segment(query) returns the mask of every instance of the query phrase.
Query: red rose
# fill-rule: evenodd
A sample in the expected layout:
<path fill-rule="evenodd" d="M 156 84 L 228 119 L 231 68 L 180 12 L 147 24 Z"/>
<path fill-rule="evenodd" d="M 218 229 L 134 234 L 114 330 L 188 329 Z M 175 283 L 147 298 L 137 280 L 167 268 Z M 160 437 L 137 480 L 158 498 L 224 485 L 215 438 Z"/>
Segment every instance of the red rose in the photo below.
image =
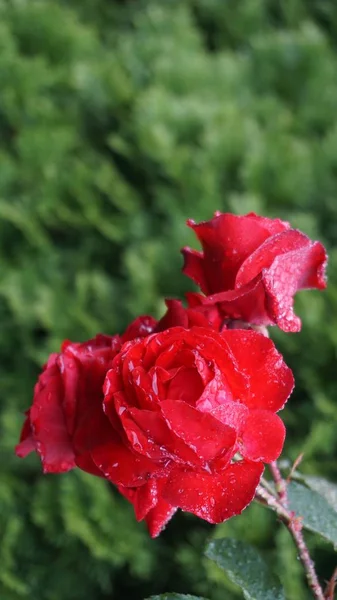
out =
<path fill-rule="evenodd" d="M 300 331 L 301 321 L 293 312 L 293 297 L 298 290 L 309 288 L 326 288 L 325 273 L 327 258 L 325 250 L 320 242 L 314 242 L 298 230 L 291 229 L 290 224 L 277 219 L 271 219 L 257 216 L 253 213 L 241 216 L 217 212 L 212 220 L 196 224 L 193 220 L 188 221 L 189 226 L 194 230 L 203 248 L 203 253 L 186 247 L 182 250 L 185 261 L 183 272 L 197 283 L 206 296 L 198 294 L 189 294 L 188 299 L 191 306 L 209 308 L 216 305 L 224 318 L 239 319 L 257 325 L 269 325 L 276 324 L 285 331 Z"/>
<path fill-rule="evenodd" d="M 97 441 L 94 437 L 97 432 L 93 430 L 90 440 L 85 436 L 90 423 L 104 418 L 102 407 L 104 379 L 114 357 L 122 345 L 118 336 L 97 335 L 95 338 L 84 343 L 71 343 L 67 341 L 63 343 L 61 353 L 51 355 L 35 387 L 33 403 L 27 414 L 16 453 L 20 458 L 35 450 L 39 453 L 45 473 L 66 472 L 77 465 L 92 473 L 101 475 L 88 453 L 89 448 Z"/>
<path fill-rule="evenodd" d="M 103 383 L 112 360 L 124 342 L 149 335 L 156 329 L 163 330 L 170 322 L 182 325 L 188 322 L 187 316 L 188 312 L 179 301 L 167 301 L 169 309 L 163 319 L 159 322 L 151 316 L 143 315 L 133 320 L 122 336 L 114 336 L 98 335 L 93 339 L 83 343 L 63 342 L 60 353 L 51 354 L 35 387 L 32 406 L 26 413 L 26 419 L 21 432 L 20 442 L 16 448 L 16 455 L 23 457 L 35 450 L 40 456 L 45 473 L 59 473 L 68 471 L 77 465 L 85 470 L 98 475 L 103 476 L 92 461 L 89 452 L 91 445 L 95 443 L 92 435 L 87 436 L 87 430 L 93 422 L 97 423 L 106 420 L 103 410 Z M 207 318 L 199 312 L 199 319 L 202 324 L 207 324 Z"/>
<path fill-rule="evenodd" d="M 269 339 L 253 331 L 225 331 L 221 334 L 211 329 L 193 327 L 189 330 L 179 327 L 174 328 L 126 343 L 113 361 L 104 384 L 104 409 L 108 419 L 99 419 L 88 426 L 86 437 L 94 436 L 98 445 L 91 445 L 90 455 L 97 468 L 132 502 L 138 519 L 146 519 L 151 535 L 157 536 L 178 507 L 195 514 L 213 523 L 220 522 L 241 512 L 252 499 L 263 470 L 263 463 L 275 460 L 281 452 L 285 432 L 282 420 L 274 413 L 283 407 L 293 387 L 293 375 Z"/>

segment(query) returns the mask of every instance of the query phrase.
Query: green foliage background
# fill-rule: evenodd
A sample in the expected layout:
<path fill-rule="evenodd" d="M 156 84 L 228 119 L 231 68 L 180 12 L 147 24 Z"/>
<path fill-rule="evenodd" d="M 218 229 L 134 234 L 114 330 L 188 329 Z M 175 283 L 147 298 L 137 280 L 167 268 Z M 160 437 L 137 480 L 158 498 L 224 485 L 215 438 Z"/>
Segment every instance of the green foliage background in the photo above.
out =
<path fill-rule="evenodd" d="M 284 454 L 291 460 L 304 450 L 303 470 L 337 479 L 336 349 L 337 345 L 337 7 L 334 0 L 72 0 L 0 0 L 0 380 L 1 384 L 0 591 L 1 600 L 40 600 L 125 599 L 136 600 L 165 591 L 189 592 L 218 600 L 235 600 L 242 596 L 201 554 L 208 537 L 231 535 L 258 545 L 283 577 L 289 600 L 306 600 L 308 596 L 289 536 L 264 509 L 252 505 L 243 515 L 215 529 L 188 515 L 178 515 L 158 540 L 150 541 L 143 524 L 136 524 L 131 508 L 103 482 L 80 472 L 59 476 L 42 476 L 36 456 L 20 462 L 12 453 L 22 424 L 22 412 L 30 403 L 34 381 L 49 352 L 57 350 L 63 338 L 82 340 L 99 332 L 119 332 L 138 313 L 161 314 L 164 296 L 179 296 L 191 286 L 180 273 L 180 246 L 195 243 L 184 219 L 208 219 L 216 209 L 244 213 L 250 211 L 283 218 L 327 244 L 330 255 L 328 292 L 309 292 L 298 297 L 297 310 L 303 318 L 303 332 L 296 335 L 272 334 L 295 374 L 298 386 L 285 413 L 289 434 Z M 336 560 L 330 548 L 309 540 L 322 577 L 328 578 Z"/>

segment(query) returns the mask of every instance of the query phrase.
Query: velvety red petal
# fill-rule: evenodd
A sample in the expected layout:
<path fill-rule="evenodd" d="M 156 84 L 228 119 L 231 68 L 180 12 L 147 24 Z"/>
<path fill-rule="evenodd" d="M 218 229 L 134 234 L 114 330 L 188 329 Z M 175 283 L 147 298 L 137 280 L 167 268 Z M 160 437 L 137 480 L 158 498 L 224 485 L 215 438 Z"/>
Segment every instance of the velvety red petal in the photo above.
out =
<path fill-rule="evenodd" d="M 236 434 L 234 430 L 213 417 L 208 413 L 203 413 L 182 401 L 166 400 L 160 403 L 162 413 L 170 429 L 178 436 L 204 460 L 208 461 L 215 458 L 217 455 L 228 453 L 230 459 L 233 448 L 236 441 Z"/>
<path fill-rule="evenodd" d="M 103 394 L 103 383 L 108 370 L 121 345 L 119 336 L 107 336 L 100 334 L 94 338 L 82 343 L 67 344 L 62 354 L 58 357 L 57 362 L 62 376 L 64 392 L 63 401 L 63 408 L 68 432 L 72 436 L 83 415 L 96 404 L 102 412 Z"/>
<path fill-rule="evenodd" d="M 87 408 L 79 418 L 72 442 L 76 457 L 75 458 L 76 465 L 83 470 L 97 476 L 106 478 L 107 475 L 94 460 L 95 455 L 100 456 L 101 449 L 109 445 L 111 441 L 120 443 L 120 435 L 122 429 L 119 421 L 116 416 L 116 428 L 112 427 L 111 420 L 104 414 L 102 403 L 95 402 L 87 407 Z"/>
<path fill-rule="evenodd" d="M 121 372 L 121 363 L 120 356 L 121 355 L 117 356 L 115 361 L 113 361 L 111 369 L 108 370 L 104 381 L 103 388 L 103 392 L 106 402 L 113 401 L 113 397 L 114 393 L 121 391 L 123 388 L 123 382 Z"/>
<path fill-rule="evenodd" d="M 225 403 L 230 402 L 234 399 L 233 392 L 234 392 L 236 397 L 239 393 L 235 387 L 232 388 L 228 380 L 223 375 L 220 369 L 214 366 L 214 375 L 210 382 L 206 385 L 202 394 L 194 406 L 202 412 L 210 412 Z M 241 388 L 243 387 L 237 386 Z"/>
<path fill-rule="evenodd" d="M 78 389 L 79 385 L 79 380 L 81 375 L 80 370 L 81 369 L 80 364 L 77 358 L 69 352 L 65 351 L 63 354 L 59 355 L 56 362 L 60 372 L 60 377 L 62 377 L 63 388 L 61 402 L 68 434 L 71 436 L 74 432 L 76 419 L 76 415 L 78 407 L 78 400 L 79 396 L 82 399 Z"/>
<path fill-rule="evenodd" d="M 129 488 L 122 486 L 116 486 L 118 490 L 129 502 L 133 504 L 134 499 L 138 488 Z"/>
<path fill-rule="evenodd" d="M 219 213 L 212 220 L 196 224 L 192 221 L 187 222 L 193 229 L 202 245 L 204 253 L 202 267 L 206 284 L 202 286 L 195 278 L 196 268 L 192 269 L 189 265 L 183 267 L 183 272 L 192 277 L 206 294 L 212 294 L 232 289 L 234 288 L 236 275 L 243 261 L 271 235 L 261 221 L 249 216 L 238 216 L 226 213 Z"/>
<path fill-rule="evenodd" d="M 194 406 L 204 389 L 204 384 L 198 372 L 195 368 L 181 368 L 177 374 L 170 380 L 167 386 L 166 395 L 168 399 L 181 400 Z"/>
<path fill-rule="evenodd" d="M 267 409 L 275 412 L 282 409 L 293 389 L 294 381 L 292 372 L 285 363 L 281 355 L 276 349 L 272 340 L 255 331 L 243 330 L 227 330 L 222 333 L 223 340 L 227 341 L 235 358 L 235 368 L 246 377 L 246 386 L 241 393 L 240 401 L 251 409 Z"/>
<path fill-rule="evenodd" d="M 245 405 L 238 402 L 232 402 L 226 400 L 224 403 L 211 410 L 210 414 L 224 424 L 231 427 L 236 431 L 237 435 L 241 435 L 245 427 L 246 421 L 250 411 Z"/>
<path fill-rule="evenodd" d="M 157 325 L 157 320 L 151 316 L 147 315 L 142 315 L 134 320 L 127 328 L 123 335 L 121 337 L 122 343 L 132 340 L 136 338 L 140 338 L 145 337 L 150 334 L 154 331 Z"/>
<path fill-rule="evenodd" d="M 151 509 L 157 504 L 158 498 L 158 480 L 154 479 L 151 479 L 144 485 L 136 489 L 133 502 L 136 518 L 139 521 L 143 520 Z"/>
<path fill-rule="evenodd" d="M 262 272 L 262 270 L 270 267 L 275 259 L 290 252 L 315 249 L 319 251 L 319 255 L 322 251 L 322 260 L 326 260 L 325 252 L 322 244 L 313 242 L 304 234 L 297 230 L 291 229 L 269 238 L 245 260 L 237 274 L 235 283 L 235 287 L 241 287 L 253 279 Z M 301 265 L 297 264 L 302 262 L 301 254 L 298 259 L 295 258 L 297 268 Z M 285 283 L 288 278 L 288 273 L 285 271 Z M 305 271 L 302 275 L 306 276 Z"/>
<path fill-rule="evenodd" d="M 134 495 L 132 501 L 134 507 L 136 518 L 139 521 L 143 520 L 148 514 L 157 504 L 159 499 L 160 499 L 162 490 L 166 482 L 166 479 L 150 479 L 146 484 L 135 489 Z"/>
<path fill-rule="evenodd" d="M 103 334 L 98 334 L 94 337 L 84 342 L 72 342 L 66 339 L 62 344 L 61 349 L 63 353 L 67 350 L 75 356 L 80 356 L 86 352 L 90 354 L 96 353 L 97 351 L 107 349 L 117 352 L 121 348 L 121 343 L 120 336 L 118 335 L 111 336 Z"/>
<path fill-rule="evenodd" d="M 146 372 L 142 366 L 138 366 L 133 370 L 132 374 L 137 401 L 137 406 L 146 409 L 156 409 L 158 401 L 158 395 L 163 393 L 163 387 L 160 376 L 160 369 L 155 368 L 151 368 L 149 372 Z"/>
<path fill-rule="evenodd" d="M 161 533 L 177 510 L 177 508 L 171 505 L 161 498 L 159 498 L 157 504 L 150 510 L 148 514 L 145 518 L 149 531 L 151 538 L 155 538 Z"/>
<path fill-rule="evenodd" d="M 195 363 L 198 369 L 199 374 L 204 377 L 204 389 L 200 397 L 196 403 L 196 407 L 204 412 L 208 412 L 220 404 L 227 400 L 237 400 L 240 396 L 247 383 L 247 376 L 237 368 L 235 357 L 229 345 L 225 340 L 223 335 L 211 329 L 193 327 L 193 328 L 184 334 L 187 342 L 195 347 L 198 351 L 196 354 Z"/>
<path fill-rule="evenodd" d="M 204 262 L 203 253 L 192 249 L 188 247 L 184 247 L 181 252 L 182 252 L 184 259 L 183 273 L 192 279 L 202 290 L 206 294 L 211 292 L 209 288 L 204 269 L 205 269 Z"/>
<path fill-rule="evenodd" d="M 163 491 L 163 497 L 170 504 L 192 513 L 211 523 L 220 523 L 233 516 L 240 514 L 253 498 L 264 468 L 262 463 L 256 463 L 245 461 L 241 461 L 226 468 L 223 473 L 214 475 L 195 472 L 187 470 L 179 469 L 172 472 Z"/>
<path fill-rule="evenodd" d="M 146 483 L 151 476 L 159 476 L 165 474 L 165 469 L 163 465 L 158 465 L 145 456 L 133 452 L 120 440 L 116 436 L 116 440 L 112 440 L 103 445 L 92 450 L 91 454 L 94 462 L 99 469 L 106 477 L 116 485 L 120 485 L 128 487 L 135 487 Z"/>
<path fill-rule="evenodd" d="M 313 243 L 309 240 L 306 246 L 288 253 L 276 257 L 271 266 L 263 275 L 263 280 L 268 300 L 268 308 L 272 317 L 280 328 L 287 332 L 295 332 L 300 330 L 301 326 L 301 320 L 294 314 L 293 307 L 293 298 L 297 291 L 307 288 L 325 289 L 326 285 L 325 272 L 327 258 L 324 247 L 318 242 Z"/>
<path fill-rule="evenodd" d="M 102 478 L 106 478 L 105 477 L 102 471 L 97 467 L 92 458 L 90 453 L 88 452 L 87 452 L 83 454 L 75 457 L 75 462 L 77 467 L 86 472 L 93 475 L 98 476 Z"/>
<path fill-rule="evenodd" d="M 199 309 L 203 307 L 205 298 L 207 298 L 205 296 L 199 293 L 195 292 L 186 292 L 185 296 L 189 307 L 191 308 L 195 308 Z"/>
<path fill-rule="evenodd" d="M 301 326 L 300 319 L 293 313 L 293 297 L 298 290 L 311 287 L 321 289 L 325 287 L 325 269 L 327 258 L 324 247 L 318 242 L 313 242 L 304 234 L 296 230 L 291 229 L 269 238 L 254 252 L 245 260 L 238 271 L 235 284 L 235 288 L 241 288 L 247 285 L 258 276 L 262 274 L 262 278 L 266 295 L 265 305 L 271 321 L 277 324 L 286 331 L 299 331 Z"/>
<path fill-rule="evenodd" d="M 268 231 L 270 235 L 275 235 L 291 228 L 291 226 L 289 222 L 281 220 L 277 218 L 271 218 L 260 216 L 253 212 L 246 214 L 246 218 L 249 218 L 252 224 L 257 223 L 258 224 Z"/>
<path fill-rule="evenodd" d="M 27 411 L 26 415 L 27 415 L 23 425 L 20 437 L 20 442 L 15 448 L 15 452 L 18 457 L 23 458 L 27 456 L 28 454 L 36 449 L 35 442 L 33 436 L 30 420 L 30 411 Z"/>
<path fill-rule="evenodd" d="M 171 299 L 165 301 L 167 308 L 166 313 L 158 323 L 156 327 L 155 332 L 163 331 L 171 327 L 177 326 L 188 327 L 188 316 L 187 311 L 179 300 Z"/>
<path fill-rule="evenodd" d="M 172 327 L 180 326 L 186 328 L 196 325 L 197 326 L 206 327 L 213 326 L 214 317 L 210 318 L 208 314 L 205 314 L 199 310 L 195 310 L 191 307 L 185 308 L 180 300 L 170 299 L 165 300 L 167 308 L 166 313 L 158 323 L 155 329 L 155 332 L 164 331 Z"/>
<path fill-rule="evenodd" d="M 209 305 L 204 304 L 205 297 L 199 293 L 191 292 L 187 292 L 185 295 L 189 308 L 193 316 L 190 321 L 190 326 L 212 327 L 214 329 L 218 331 L 224 329 L 224 318 L 220 311 L 218 304 L 213 303 Z M 200 322 L 200 320 L 194 317 L 195 315 L 201 315 L 206 322 Z"/>
<path fill-rule="evenodd" d="M 137 520 L 145 519 L 151 537 L 154 538 L 158 536 L 176 511 L 178 509 L 173 507 L 161 498 L 161 491 L 166 483 L 166 479 L 152 479 L 146 484 L 138 488 L 124 488 L 121 486 L 117 487 L 122 495 L 123 495 L 133 504 Z"/>
<path fill-rule="evenodd" d="M 126 391 L 123 391 L 123 382 L 118 372 L 113 368 L 108 371 L 103 387 L 104 391 L 104 410 L 114 426 L 115 424 L 115 397 L 121 395 L 126 396 L 128 405 L 150 410 L 156 408 L 158 400 L 155 385 L 155 379 L 151 378 L 141 365 L 136 365 L 130 374 L 129 384 Z M 132 393 L 130 393 L 130 387 L 132 387 Z M 158 381 L 158 387 L 161 385 Z"/>
<path fill-rule="evenodd" d="M 134 451 L 148 457 L 149 458 L 156 461 L 164 460 L 170 458 L 168 452 L 161 446 L 157 445 L 153 439 L 141 428 L 133 417 L 132 409 L 128 410 L 127 404 L 126 404 L 122 395 L 119 399 L 116 397 L 115 402 L 117 413 L 118 414 L 123 428 L 130 445 Z"/>
<path fill-rule="evenodd" d="M 33 404 L 30 410 L 30 418 L 37 451 L 41 459 L 45 473 L 60 472 L 65 472 L 75 467 L 74 454 L 71 442 L 66 425 L 62 406 L 63 390 L 63 385 L 56 362 L 56 356 L 52 355 L 49 360 L 46 369 L 40 377 L 38 384 L 36 385 Z"/>
<path fill-rule="evenodd" d="M 186 340 L 181 339 L 177 340 L 172 337 L 172 343 L 166 347 L 162 347 L 155 361 L 155 365 L 166 370 L 188 368 L 195 368 L 195 355 L 194 348 L 186 347 Z M 187 331 L 180 328 L 173 328 L 173 330 L 168 330 L 169 332 L 174 330 Z M 159 344 L 162 338 L 158 336 L 157 340 Z M 160 335 L 167 333 L 163 332 Z"/>
<path fill-rule="evenodd" d="M 169 453 L 170 457 L 175 461 L 192 465 L 203 468 L 204 464 L 200 457 L 175 434 L 168 426 L 160 412 L 147 411 L 135 409 L 130 409 L 130 413 L 135 421 L 142 429 L 146 434 L 150 438 L 159 446 Z"/>
<path fill-rule="evenodd" d="M 110 442 L 111 439 L 119 439 L 119 435 L 113 428 L 109 420 L 103 411 L 102 405 L 93 404 L 80 416 L 76 430 L 72 440 L 74 451 L 76 456 L 75 460 L 78 467 L 88 472 L 104 476 L 93 461 L 91 452 L 93 452 L 99 447 Z"/>
<path fill-rule="evenodd" d="M 286 432 L 284 424 L 277 414 L 264 410 L 256 410 L 250 411 L 245 423 L 240 450 L 241 455 L 250 460 L 255 461 L 261 461 L 267 463 L 274 461 L 280 456 L 283 446 Z"/>
<path fill-rule="evenodd" d="M 265 287 L 262 281 L 262 276 L 260 275 L 247 284 L 238 289 L 222 292 L 205 297 L 199 296 L 204 311 L 217 308 L 222 318 L 222 324 L 226 318 L 234 319 L 239 319 L 251 324 L 262 325 L 270 325 L 275 324 L 267 309 Z"/>
<path fill-rule="evenodd" d="M 129 404 L 137 406 L 138 402 L 135 386 L 135 377 L 133 373 L 135 366 L 139 364 L 142 353 L 142 344 L 137 342 L 126 342 L 123 346 L 121 351 L 112 362 L 111 368 L 107 371 L 103 386 L 104 402 L 104 408 L 110 419 L 110 409 L 114 414 L 114 400 L 115 394 L 121 392 L 127 395 Z"/>

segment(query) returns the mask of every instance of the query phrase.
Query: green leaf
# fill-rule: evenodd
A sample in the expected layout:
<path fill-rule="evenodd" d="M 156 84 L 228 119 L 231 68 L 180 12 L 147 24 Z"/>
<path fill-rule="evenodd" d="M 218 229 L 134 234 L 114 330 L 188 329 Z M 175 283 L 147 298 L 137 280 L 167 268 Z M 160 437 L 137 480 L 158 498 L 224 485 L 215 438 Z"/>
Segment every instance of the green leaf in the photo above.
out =
<path fill-rule="evenodd" d="M 146 600 L 208 600 L 203 598 L 190 595 L 171 593 L 167 593 L 169 594 L 164 594 L 160 595 L 152 596 Z"/>
<path fill-rule="evenodd" d="M 304 482 L 307 487 L 316 492 L 325 499 L 332 508 L 337 512 L 337 485 L 332 483 L 324 478 L 316 476 L 309 476 L 297 473 L 296 472 L 295 477 L 298 481 Z"/>
<path fill-rule="evenodd" d="M 303 518 L 303 526 L 308 530 L 318 534 L 333 544 L 335 549 L 337 549 L 337 523 L 336 512 L 323 496 L 314 490 L 295 482 L 291 482 L 288 487 L 289 508 Z"/>
<path fill-rule="evenodd" d="M 242 588 L 245 600 L 284 600 L 285 598 L 283 589 L 277 577 L 273 575 L 270 568 L 255 548 L 238 540 L 226 538 L 219 540 L 213 540 L 206 549 L 206 556 L 215 562 L 221 569 L 225 571 L 230 580 Z"/>

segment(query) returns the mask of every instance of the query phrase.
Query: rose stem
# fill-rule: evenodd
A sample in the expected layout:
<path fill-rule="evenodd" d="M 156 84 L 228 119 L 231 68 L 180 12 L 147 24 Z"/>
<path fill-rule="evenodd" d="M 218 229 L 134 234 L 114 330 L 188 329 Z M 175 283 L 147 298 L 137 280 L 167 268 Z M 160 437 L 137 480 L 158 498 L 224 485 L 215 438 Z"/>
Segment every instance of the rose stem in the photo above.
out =
<path fill-rule="evenodd" d="M 328 583 L 324 593 L 324 597 L 328 600 L 333 600 L 334 598 L 334 594 L 336 586 L 337 572 L 337 567 L 336 567 L 333 573 L 331 578 Z"/>
<path fill-rule="evenodd" d="M 296 516 L 293 512 L 288 510 L 287 486 L 276 463 L 271 463 L 270 468 L 275 484 L 277 495 L 276 497 L 261 485 L 258 486 L 256 493 L 256 499 L 262 503 L 267 505 L 274 510 L 280 519 L 287 527 L 297 547 L 300 559 L 304 568 L 309 586 L 312 591 L 315 600 L 326 600 L 318 579 L 315 568 L 304 539 L 302 530 L 303 528 L 301 518 Z"/>
<path fill-rule="evenodd" d="M 276 491 L 281 503 L 286 506 L 288 505 L 287 490 L 287 486 L 286 482 L 283 478 L 279 468 L 276 461 L 269 464 L 269 468 L 275 483 Z"/>
<path fill-rule="evenodd" d="M 273 496 L 276 498 L 275 490 L 273 486 L 270 483 L 270 482 L 263 477 L 261 477 L 260 483 L 261 483 L 263 487 L 269 491 L 272 495 Z"/>

